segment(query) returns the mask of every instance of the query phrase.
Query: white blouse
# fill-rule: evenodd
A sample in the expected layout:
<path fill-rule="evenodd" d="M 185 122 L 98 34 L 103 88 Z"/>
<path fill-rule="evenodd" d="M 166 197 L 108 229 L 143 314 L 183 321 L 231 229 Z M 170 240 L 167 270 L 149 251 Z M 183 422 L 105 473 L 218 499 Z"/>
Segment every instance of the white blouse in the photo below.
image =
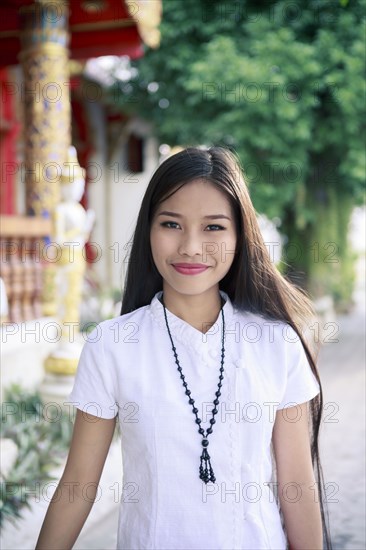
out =
<path fill-rule="evenodd" d="M 123 485 L 118 530 L 118 549 L 198 550 L 269 549 L 283 550 L 287 546 L 271 482 L 272 468 L 270 446 L 276 411 L 308 401 L 319 393 L 319 386 L 311 370 L 300 339 L 289 325 L 235 309 L 226 293 L 219 291 L 226 302 L 223 308 L 225 320 L 225 349 L 224 376 L 218 408 L 208 448 L 217 482 L 205 484 L 199 479 L 199 470 L 202 439 L 178 371 L 166 326 L 160 290 L 150 304 L 116 318 L 102 322 L 89 335 L 83 349 L 69 401 L 82 410 L 102 418 L 112 418 L 118 414 L 120 424 L 123 467 Z M 211 411 L 217 388 L 221 358 L 222 324 L 221 311 L 215 323 L 205 335 L 167 310 L 168 323 L 181 366 L 205 430 L 210 426 Z M 294 422 L 299 418 L 287 416 L 288 421 Z"/>

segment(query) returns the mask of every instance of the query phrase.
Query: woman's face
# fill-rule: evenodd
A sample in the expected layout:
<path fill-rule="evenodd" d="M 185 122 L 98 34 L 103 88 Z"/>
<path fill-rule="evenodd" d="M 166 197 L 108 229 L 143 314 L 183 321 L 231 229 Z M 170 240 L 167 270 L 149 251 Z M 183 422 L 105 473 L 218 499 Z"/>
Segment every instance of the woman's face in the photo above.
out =
<path fill-rule="evenodd" d="M 168 284 L 178 294 L 197 295 L 216 287 L 228 272 L 233 262 L 237 240 L 234 216 L 230 204 L 225 195 L 212 184 L 206 180 L 198 179 L 186 184 L 166 200 L 160 204 L 152 221 L 150 236 L 152 255 L 157 269 L 163 278 L 165 291 Z M 197 264 L 204 264 L 208 268 L 200 273 L 188 274 L 178 272 L 173 265 L 178 263 Z"/>

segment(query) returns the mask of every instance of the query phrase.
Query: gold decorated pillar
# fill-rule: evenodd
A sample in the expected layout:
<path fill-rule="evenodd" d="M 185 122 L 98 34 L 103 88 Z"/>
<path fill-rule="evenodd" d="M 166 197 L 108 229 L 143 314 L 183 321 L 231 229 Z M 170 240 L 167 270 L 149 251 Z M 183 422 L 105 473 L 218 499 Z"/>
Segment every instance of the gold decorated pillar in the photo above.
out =
<path fill-rule="evenodd" d="M 44 243 L 45 247 L 50 242 L 55 243 L 55 216 L 61 200 L 61 182 L 71 143 L 71 114 L 69 80 L 69 37 L 68 24 L 69 12 L 67 0 L 36 0 L 31 5 L 20 8 L 19 13 L 21 24 L 21 52 L 18 57 L 23 70 L 22 101 L 24 108 L 24 153 L 23 174 L 26 191 L 26 208 L 28 216 L 39 216 L 52 219 L 52 233 Z M 59 266 L 48 252 L 44 273 L 42 302 L 44 315 L 55 316 L 59 314 L 58 291 L 57 287 Z M 46 360 L 46 376 L 39 388 L 43 401 L 63 401 L 70 389 L 71 379 L 64 380 L 63 369 L 59 369 L 59 374 L 51 374 L 47 368 L 48 360 Z M 64 334 L 63 321 L 59 319 L 59 327 Z M 45 261 L 45 253 L 41 257 Z"/>
<path fill-rule="evenodd" d="M 68 63 L 69 59 L 68 4 L 65 0 L 37 0 L 33 4 L 20 8 L 19 12 L 21 24 L 21 51 L 19 58 L 23 71 L 22 100 L 24 107 L 24 153 L 23 174 L 26 190 L 26 209 L 28 215 L 52 218 L 56 206 L 60 199 L 60 184 L 61 174 L 71 141 L 71 123 Z M 56 293 L 55 283 L 56 269 L 52 261 L 45 264 L 42 302 L 44 315 L 56 315 L 55 297 Z"/>
<path fill-rule="evenodd" d="M 69 57 L 68 8 L 65 0 L 39 1 L 20 9 L 21 27 L 21 52 L 19 56 L 24 76 L 23 91 L 25 138 L 24 170 L 26 193 L 27 214 L 47 217 L 51 216 L 60 198 L 60 183 L 61 173 L 71 141 L 71 124 L 68 61 Z"/>

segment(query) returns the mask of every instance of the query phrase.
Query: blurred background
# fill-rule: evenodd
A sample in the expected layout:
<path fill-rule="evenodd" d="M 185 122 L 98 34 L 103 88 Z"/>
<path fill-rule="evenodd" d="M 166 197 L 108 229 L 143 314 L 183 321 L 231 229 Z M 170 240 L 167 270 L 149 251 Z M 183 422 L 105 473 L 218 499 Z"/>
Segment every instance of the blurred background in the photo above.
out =
<path fill-rule="evenodd" d="M 70 393 L 85 335 L 101 320 L 118 315 L 132 238 L 141 201 L 150 178 L 159 163 L 185 146 L 225 145 L 238 153 L 270 257 L 281 273 L 310 294 L 318 317 L 309 330 L 320 347 L 319 367 L 324 387 L 325 409 L 322 427 L 322 452 L 331 530 L 335 549 L 365 549 L 365 150 L 365 0 L 220 1 L 216 0 L 3 0 L 0 6 L 0 74 L 1 96 L 0 133 L 1 173 L 0 187 L 1 259 L 0 265 L 2 382 L 1 487 L 0 517 L 3 549 L 32 548 L 66 460 L 74 412 L 64 401 Z M 115 548 L 121 484 L 121 455 L 117 432 L 102 476 L 100 495 L 74 548 Z"/>

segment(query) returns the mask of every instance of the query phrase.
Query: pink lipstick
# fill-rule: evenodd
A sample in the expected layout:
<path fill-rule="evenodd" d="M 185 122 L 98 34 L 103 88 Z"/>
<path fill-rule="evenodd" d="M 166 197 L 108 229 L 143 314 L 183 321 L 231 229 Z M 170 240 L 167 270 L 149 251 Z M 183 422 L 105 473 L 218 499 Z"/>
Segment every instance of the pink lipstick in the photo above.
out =
<path fill-rule="evenodd" d="M 209 266 L 205 266 L 202 264 L 184 264 L 181 263 L 177 264 L 172 264 L 175 270 L 182 274 L 187 275 L 195 275 L 203 272 L 207 270 Z"/>

